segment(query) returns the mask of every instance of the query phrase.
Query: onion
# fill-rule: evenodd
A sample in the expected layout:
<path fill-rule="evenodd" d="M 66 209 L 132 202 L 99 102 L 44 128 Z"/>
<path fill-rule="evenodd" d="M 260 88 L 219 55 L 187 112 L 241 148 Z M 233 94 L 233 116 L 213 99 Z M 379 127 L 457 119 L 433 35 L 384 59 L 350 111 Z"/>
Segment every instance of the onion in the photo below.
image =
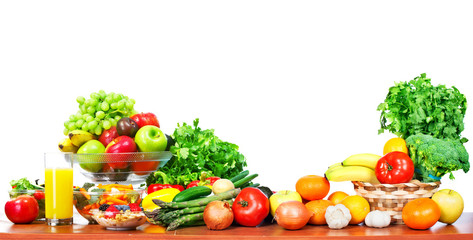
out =
<path fill-rule="evenodd" d="M 306 208 L 304 204 L 298 201 L 288 201 L 280 204 L 277 208 L 274 217 L 279 225 L 285 229 L 294 230 L 300 229 L 306 225 L 313 214 L 313 213 Z"/>
<path fill-rule="evenodd" d="M 231 190 L 235 188 L 233 182 L 227 179 L 220 179 L 216 181 L 215 181 L 213 185 L 212 186 L 212 190 L 214 194 L 217 194 Z"/>
<path fill-rule="evenodd" d="M 208 229 L 213 230 L 221 230 L 225 229 L 231 225 L 233 221 L 233 213 L 231 208 L 228 202 L 222 201 L 212 201 L 205 207 L 203 215 L 203 219 Z"/>

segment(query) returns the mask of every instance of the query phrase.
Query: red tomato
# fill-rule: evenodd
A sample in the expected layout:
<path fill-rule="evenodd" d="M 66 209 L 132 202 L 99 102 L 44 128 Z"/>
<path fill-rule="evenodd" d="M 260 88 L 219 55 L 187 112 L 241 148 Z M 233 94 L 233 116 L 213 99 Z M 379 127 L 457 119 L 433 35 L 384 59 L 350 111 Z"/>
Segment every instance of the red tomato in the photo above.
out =
<path fill-rule="evenodd" d="M 378 180 L 382 183 L 392 184 L 409 182 L 412 178 L 414 174 L 414 164 L 409 155 L 403 152 L 395 151 L 387 154 L 380 159 L 379 159 L 375 169 L 375 173 Z"/>
<path fill-rule="evenodd" d="M 140 114 L 136 114 L 130 117 L 132 119 L 136 122 L 139 127 L 140 128 L 147 125 L 153 125 L 158 127 L 159 129 L 160 125 L 159 122 L 155 114 L 151 113 L 138 113 Z"/>
<path fill-rule="evenodd" d="M 35 199 L 39 201 L 40 200 L 44 199 L 45 197 L 44 191 L 38 190 L 37 189 L 33 195 Z"/>
<path fill-rule="evenodd" d="M 5 213 L 7 217 L 11 222 L 16 223 L 30 223 L 34 221 L 38 215 L 39 211 L 39 206 L 36 199 L 29 195 L 21 195 L 17 197 L 6 202 L 5 207 Z"/>
<path fill-rule="evenodd" d="M 247 187 L 240 191 L 233 204 L 232 209 L 234 214 L 234 218 L 237 223 L 244 226 L 250 226 L 250 227 L 259 225 L 266 217 L 269 213 L 269 207 L 270 209 L 269 201 L 265 194 L 257 188 Z"/>

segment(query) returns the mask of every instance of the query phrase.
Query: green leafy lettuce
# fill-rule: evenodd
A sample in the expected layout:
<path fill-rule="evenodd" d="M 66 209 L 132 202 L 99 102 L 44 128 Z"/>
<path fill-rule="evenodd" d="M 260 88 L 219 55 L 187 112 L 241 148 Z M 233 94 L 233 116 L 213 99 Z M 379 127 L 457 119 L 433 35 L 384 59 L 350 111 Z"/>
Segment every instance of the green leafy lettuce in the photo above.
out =
<path fill-rule="evenodd" d="M 174 141 L 174 145 L 170 146 L 170 150 L 173 155 L 171 159 L 166 165 L 158 170 L 166 174 L 167 183 L 172 184 L 186 185 L 195 180 L 198 180 L 202 172 L 208 172 L 210 177 L 212 175 L 224 178 L 230 178 L 240 173 L 247 164 L 244 155 L 239 152 L 239 147 L 235 144 L 220 140 L 214 133 L 213 129 L 202 130 L 198 125 L 199 119 L 194 119 L 193 126 L 183 123 L 177 127 L 171 137 Z M 148 177 L 146 182 L 148 186 L 154 183 L 163 183 L 164 180 L 160 174 L 152 174 Z"/>
<path fill-rule="evenodd" d="M 380 121 L 381 127 L 378 133 L 382 133 L 386 130 L 395 134 L 405 139 L 411 135 L 420 134 L 426 134 L 441 139 L 452 139 L 464 142 L 469 141 L 465 138 L 461 138 L 460 134 L 464 129 L 464 125 L 463 121 L 467 107 L 467 101 L 465 96 L 455 87 L 448 88 L 444 85 L 433 86 L 430 79 L 424 73 L 408 82 L 399 82 L 390 88 L 385 100 L 378 106 L 377 110 L 381 112 Z"/>

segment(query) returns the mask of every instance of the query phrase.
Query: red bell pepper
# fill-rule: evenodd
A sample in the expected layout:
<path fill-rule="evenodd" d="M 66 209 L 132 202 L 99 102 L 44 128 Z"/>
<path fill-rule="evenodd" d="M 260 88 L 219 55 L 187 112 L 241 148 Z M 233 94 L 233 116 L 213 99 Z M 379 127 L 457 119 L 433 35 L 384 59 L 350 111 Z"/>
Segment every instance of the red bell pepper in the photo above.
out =
<path fill-rule="evenodd" d="M 200 186 L 204 186 L 206 185 L 213 186 L 214 182 L 220 179 L 220 177 L 214 176 L 210 177 L 206 177 L 207 175 L 207 173 L 206 172 L 202 172 L 201 175 L 200 180 L 197 180 L 193 181 L 187 185 L 186 189 L 193 187 Z"/>
<path fill-rule="evenodd" d="M 148 186 L 147 193 L 149 194 L 156 191 L 167 188 L 174 188 L 180 190 L 178 191 L 183 191 L 184 189 L 184 187 L 180 185 L 173 185 L 168 183 L 168 179 L 165 173 L 161 172 L 162 171 L 158 171 L 153 174 L 161 176 L 163 180 L 163 183 L 152 184 Z"/>
<path fill-rule="evenodd" d="M 183 191 L 184 189 L 184 187 L 180 185 L 162 184 L 153 184 L 149 186 L 148 185 L 147 193 L 149 194 L 156 191 L 167 188 L 174 188 L 180 190 L 178 191 Z"/>

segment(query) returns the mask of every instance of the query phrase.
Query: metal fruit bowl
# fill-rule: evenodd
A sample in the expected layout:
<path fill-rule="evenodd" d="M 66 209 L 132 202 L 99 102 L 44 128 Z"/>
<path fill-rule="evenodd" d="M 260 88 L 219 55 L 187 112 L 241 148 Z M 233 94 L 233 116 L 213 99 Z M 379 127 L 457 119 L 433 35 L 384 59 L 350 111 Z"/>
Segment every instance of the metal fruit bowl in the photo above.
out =
<path fill-rule="evenodd" d="M 73 154 L 72 159 L 74 163 L 74 168 L 79 170 L 79 172 L 93 182 L 98 183 L 118 182 L 124 184 L 136 184 L 143 183 L 150 174 L 166 164 L 171 159 L 172 155 L 170 151 L 162 151 L 158 152 L 141 152 L 119 153 L 108 153 L 86 154 Z"/>

